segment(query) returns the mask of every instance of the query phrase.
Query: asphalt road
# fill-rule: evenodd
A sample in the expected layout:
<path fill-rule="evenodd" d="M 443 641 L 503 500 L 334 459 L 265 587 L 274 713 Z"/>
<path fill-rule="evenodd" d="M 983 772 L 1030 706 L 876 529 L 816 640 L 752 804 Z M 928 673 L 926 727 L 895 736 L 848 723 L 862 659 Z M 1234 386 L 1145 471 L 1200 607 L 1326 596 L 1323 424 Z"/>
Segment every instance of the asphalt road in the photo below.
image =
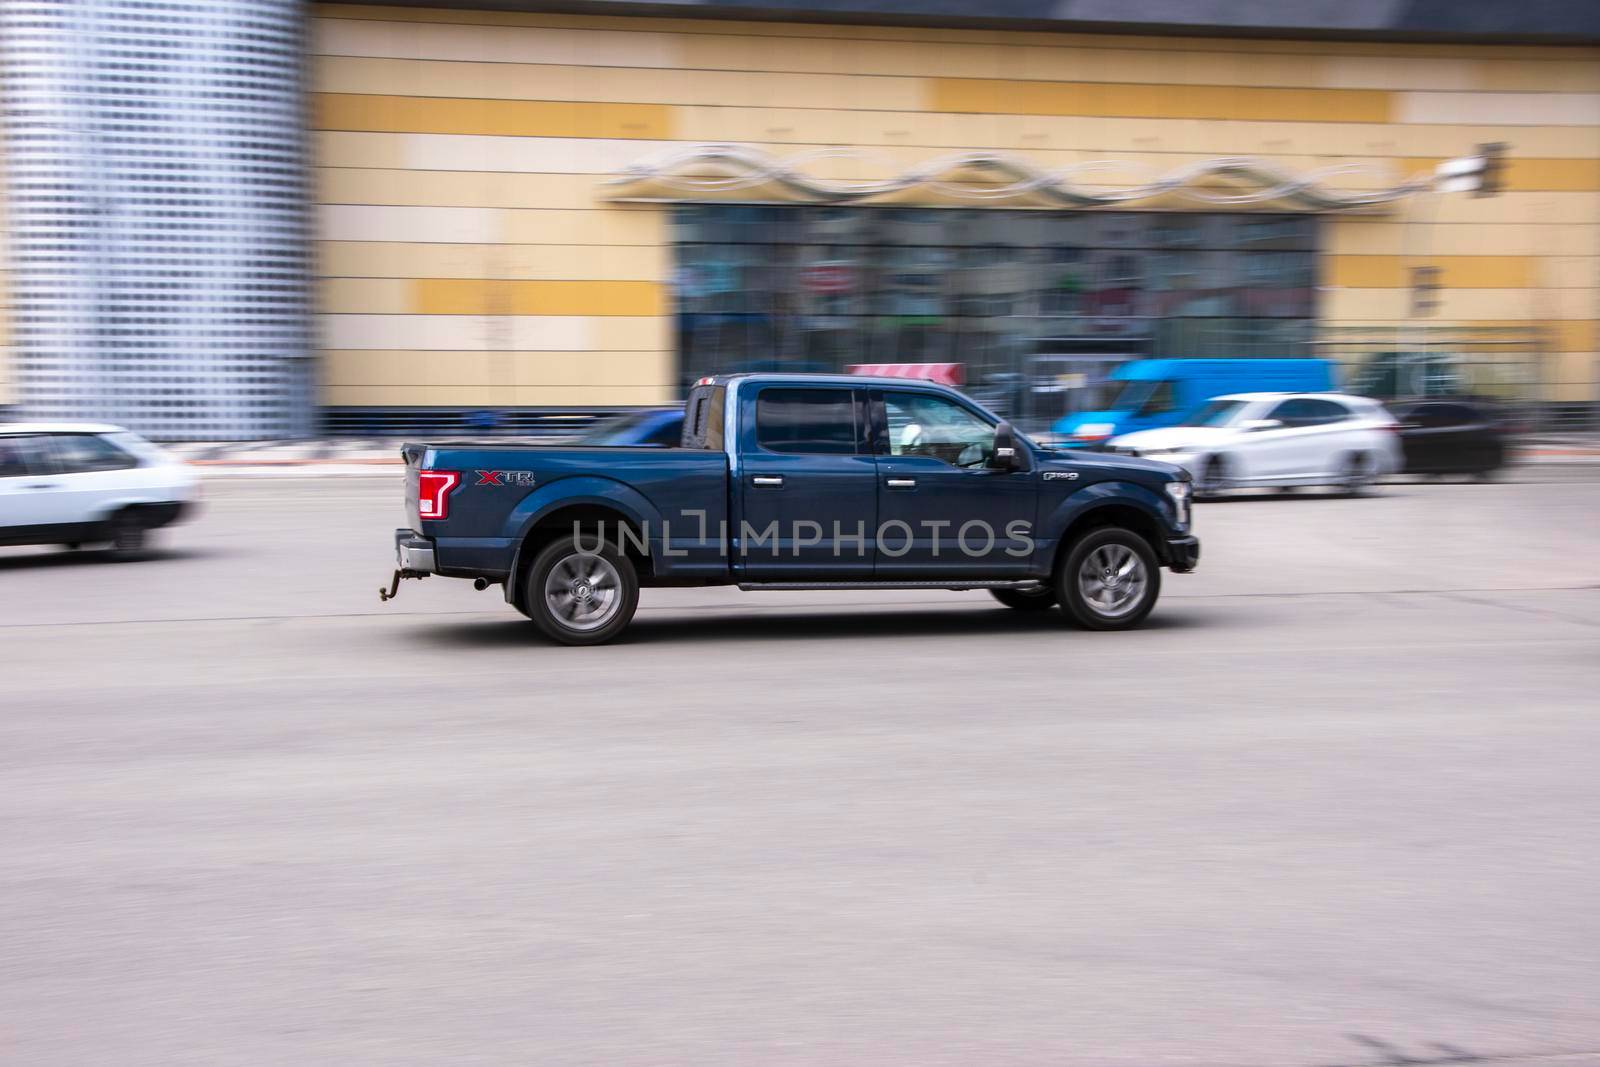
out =
<path fill-rule="evenodd" d="M 1600 1062 L 1600 468 L 1568 468 L 1496 485 L 1398 485 L 1369 500 L 1300 495 L 1200 505 L 1201 571 L 1170 577 L 1148 630 L 1100 636 L 998 608 L 983 593 L 827 594 L 647 591 L 630 640 L 594 650 L 549 647 L 493 593 L 434 578 L 380 606 L 400 492 L 392 477 L 212 481 L 202 520 L 172 532 L 158 558 L 132 565 L 32 549 L 0 551 L 0 1062 L 22 1064 L 864 1064 L 1305 1065 Z"/>

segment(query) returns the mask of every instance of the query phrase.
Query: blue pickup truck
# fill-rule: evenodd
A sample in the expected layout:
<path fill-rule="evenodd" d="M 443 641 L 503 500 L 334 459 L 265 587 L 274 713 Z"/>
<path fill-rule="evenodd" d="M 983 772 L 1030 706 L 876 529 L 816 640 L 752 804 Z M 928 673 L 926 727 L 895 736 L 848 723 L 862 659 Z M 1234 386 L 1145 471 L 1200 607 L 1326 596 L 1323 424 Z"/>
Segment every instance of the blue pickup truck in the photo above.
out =
<path fill-rule="evenodd" d="M 1187 572 L 1198 563 L 1199 542 L 1191 532 L 1189 475 L 1159 462 L 1099 453 L 1053 451 L 1037 445 L 958 391 L 926 382 L 833 375 L 751 374 L 701 378 L 687 397 L 680 448 L 510 445 L 491 441 L 404 445 L 408 526 L 395 531 L 397 570 L 384 598 L 393 597 L 401 579 L 440 575 L 503 587 L 505 598 L 556 642 L 593 645 L 615 638 L 632 619 L 642 586 L 738 585 L 742 589 L 986 589 L 1005 606 L 1033 612 L 1059 604 L 1071 620 L 1094 630 L 1124 629 L 1141 623 L 1158 599 L 1161 567 Z"/>

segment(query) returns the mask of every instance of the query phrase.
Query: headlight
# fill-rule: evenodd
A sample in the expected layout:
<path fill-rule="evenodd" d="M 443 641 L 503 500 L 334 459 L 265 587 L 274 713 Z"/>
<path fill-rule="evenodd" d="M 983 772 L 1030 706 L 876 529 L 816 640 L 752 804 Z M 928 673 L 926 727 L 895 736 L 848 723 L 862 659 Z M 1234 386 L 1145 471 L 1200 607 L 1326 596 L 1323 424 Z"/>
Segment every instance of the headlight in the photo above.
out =
<path fill-rule="evenodd" d="M 1191 483 L 1187 481 L 1172 481 L 1166 483 L 1164 487 L 1166 493 L 1173 502 L 1176 520 L 1181 525 L 1188 525 L 1190 518 L 1190 502 L 1192 490 Z"/>

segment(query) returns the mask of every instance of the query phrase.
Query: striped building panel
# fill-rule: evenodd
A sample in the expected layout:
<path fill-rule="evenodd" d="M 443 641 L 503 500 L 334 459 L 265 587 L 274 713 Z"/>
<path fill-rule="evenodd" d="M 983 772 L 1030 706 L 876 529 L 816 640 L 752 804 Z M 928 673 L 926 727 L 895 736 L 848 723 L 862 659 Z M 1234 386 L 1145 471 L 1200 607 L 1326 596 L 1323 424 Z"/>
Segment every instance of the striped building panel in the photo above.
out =
<path fill-rule="evenodd" d="M 318 247 L 319 271 L 326 280 L 382 278 L 568 280 L 663 282 L 668 278 L 670 251 L 663 245 L 616 246 L 585 244 L 528 244 L 524 245 L 423 243 L 380 241 L 323 241 Z"/>

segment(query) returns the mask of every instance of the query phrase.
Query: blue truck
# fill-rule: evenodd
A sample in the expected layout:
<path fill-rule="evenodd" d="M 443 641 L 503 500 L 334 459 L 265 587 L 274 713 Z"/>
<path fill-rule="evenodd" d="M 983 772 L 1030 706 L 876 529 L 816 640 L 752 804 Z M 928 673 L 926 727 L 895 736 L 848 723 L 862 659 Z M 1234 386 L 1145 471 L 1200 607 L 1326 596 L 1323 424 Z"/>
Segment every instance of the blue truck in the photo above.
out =
<path fill-rule="evenodd" d="M 1117 390 L 1107 409 L 1073 413 L 1056 422 L 1050 429 L 1068 447 L 1098 447 L 1114 436 L 1177 424 L 1213 397 L 1242 392 L 1320 392 L 1334 389 L 1333 362 L 1309 358 L 1249 358 L 1231 359 L 1183 358 L 1138 360 L 1117 366 L 1108 381 Z"/>
<path fill-rule="evenodd" d="M 1118 630 L 1140 624 L 1157 601 L 1161 568 L 1186 573 L 1198 562 L 1199 542 L 1191 530 L 1189 475 L 1165 463 L 1120 456 L 1043 448 L 956 390 L 924 381 L 835 375 L 749 374 L 701 378 L 687 396 L 679 448 L 455 442 L 405 445 L 407 526 L 394 532 L 397 568 L 383 598 L 393 597 L 403 579 L 440 575 L 503 588 L 504 598 L 554 641 L 574 645 L 598 644 L 621 634 L 637 608 L 640 587 L 732 585 L 745 589 L 984 589 L 1010 608 L 1036 612 L 1059 604 L 1068 618 L 1089 629 Z"/>

